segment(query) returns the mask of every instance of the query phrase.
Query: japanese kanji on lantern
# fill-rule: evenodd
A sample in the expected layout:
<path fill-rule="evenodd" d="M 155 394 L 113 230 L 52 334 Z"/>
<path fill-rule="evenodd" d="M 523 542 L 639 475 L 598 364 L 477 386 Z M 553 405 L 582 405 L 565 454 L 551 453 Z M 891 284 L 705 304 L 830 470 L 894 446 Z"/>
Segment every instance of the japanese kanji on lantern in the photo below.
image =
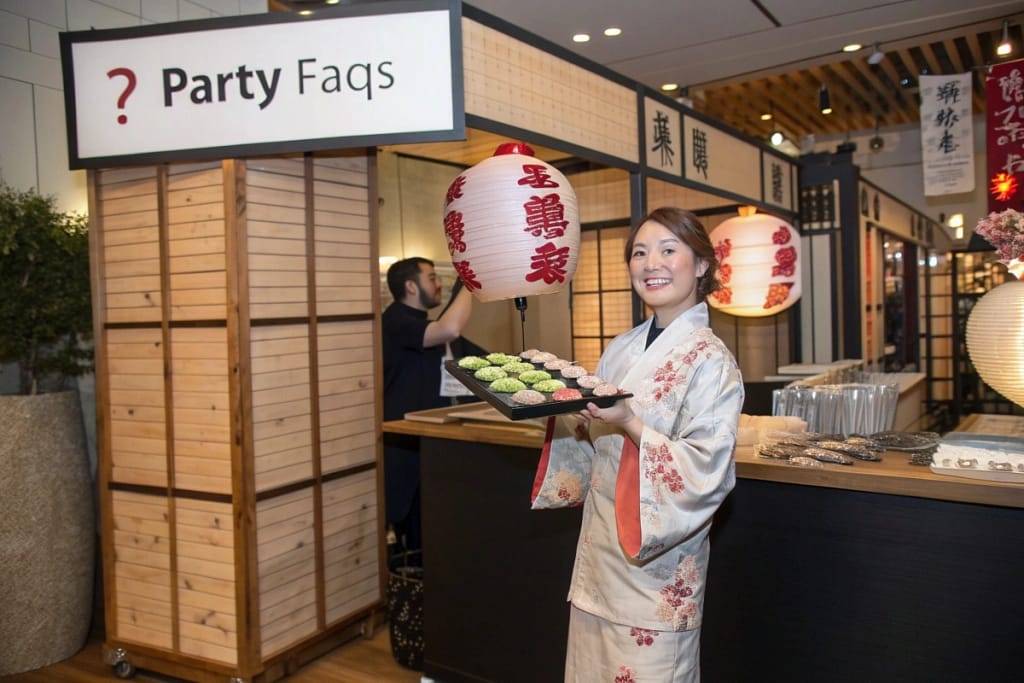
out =
<path fill-rule="evenodd" d="M 575 192 L 563 174 L 552 166 L 534 157 L 532 148 L 523 143 L 504 143 L 497 148 L 495 154 L 463 172 L 449 185 L 444 206 L 444 228 L 453 265 L 464 286 L 483 302 L 520 298 L 559 291 L 570 282 L 575 273 L 579 254 L 580 234 L 578 207 Z"/>
<path fill-rule="evenodd" d="M 742 317 L 762 317 L 776 314 L 790 307 L 799 299 L 801 292 L 800 259 L 800 235 L 787 221 L 770 215 L 756 213 L 754 207 L 742 207 L 739 216 L 726 220 L 711 231 L 710 237 L 720 264 L 719 277 L 722 287 L 707 298 L 709 305 L 726 313 Z"/>

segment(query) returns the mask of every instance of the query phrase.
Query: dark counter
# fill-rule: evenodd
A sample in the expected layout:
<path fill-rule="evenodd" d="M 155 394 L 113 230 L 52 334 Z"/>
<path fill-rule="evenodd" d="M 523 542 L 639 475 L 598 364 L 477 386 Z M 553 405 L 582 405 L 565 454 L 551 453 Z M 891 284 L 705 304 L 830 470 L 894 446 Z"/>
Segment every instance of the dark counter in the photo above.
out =
<path fill-rule="evenodd" d="M 1024 660 L 1017 642 L 1024 619 L 1024 545 L 1019 541 L 1024 517 L 1024 486 L 951 477 L 908 463 L 908 454 L 888 452 L 883 462 L 805 469 L 755 457 L 742 448 L 737 453 L 738 484 L 715 519 L 702 641 L 703 679 L 711 683 L 753 681 L 1015 681 Z M 544 432 L 526 425 L 471 422 L 425 423 L 406 420 L 384 424 L 384 431 L 421 435 L 422 447 L 427 674 L 447 683 L 490 681 L 503 683 L 561 681 L 568 619 L 566 597 L 580 521 L 580 510 L 530 511 L 529 499 Z"/>

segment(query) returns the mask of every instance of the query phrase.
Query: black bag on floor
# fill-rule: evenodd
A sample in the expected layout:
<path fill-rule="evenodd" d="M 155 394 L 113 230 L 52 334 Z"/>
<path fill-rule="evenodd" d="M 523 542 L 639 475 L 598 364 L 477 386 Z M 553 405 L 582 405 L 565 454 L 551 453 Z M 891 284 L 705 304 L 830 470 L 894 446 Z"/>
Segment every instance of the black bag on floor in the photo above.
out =
<path fill-rule="evenodd" d="M 421 551 L 404 551 L 396 554 L 389 559 L 387 593 L 387 610 L 390 640 L 393 655 L 397 663 L 404 667 L 416 670 L 422 670 L 424 648 L 423 629 L 423 573 Z"/>

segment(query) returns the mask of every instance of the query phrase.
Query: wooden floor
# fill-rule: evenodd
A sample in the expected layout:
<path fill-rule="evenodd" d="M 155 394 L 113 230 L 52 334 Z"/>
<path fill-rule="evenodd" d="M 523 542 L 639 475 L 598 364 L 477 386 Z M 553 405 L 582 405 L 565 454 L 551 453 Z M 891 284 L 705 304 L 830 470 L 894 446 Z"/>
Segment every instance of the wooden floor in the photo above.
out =
<path fill-rule="evenodd" d="M 358 638 L 345 644 L 310 663 L 292 675 L 280 680 L 289 683 L 420 683 L 420 673 L 399 666 L 392 656 L 387 625 L 385 623 L 370 639 Z M 102 663 L 101 639 L 90 639 L 85 648 L 68 660 L 34 671 L 2 677 L 3 683 L 113 683 L 122 680 L 114 677 L 111 666 Z M 140 669 L 132 680 L 138 683 L 168 683 L 180 680 Z"/>

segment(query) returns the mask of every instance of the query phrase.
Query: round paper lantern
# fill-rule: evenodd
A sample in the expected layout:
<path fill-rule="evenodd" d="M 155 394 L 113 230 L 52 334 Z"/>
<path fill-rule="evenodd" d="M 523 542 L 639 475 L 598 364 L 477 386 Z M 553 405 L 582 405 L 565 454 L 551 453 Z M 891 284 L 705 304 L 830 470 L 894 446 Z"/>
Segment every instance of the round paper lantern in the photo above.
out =
<path fill-rule="evenodd" d="M 480 301 L 486 302 L 557 292 L 570 282 L 575 273 L 579 255 L 580 233 L 578 208 L 575 192 L 563 174 L 552 166 L 534 157 L 532 149 L 523 143 L 506 143 L 499 146 L 494 155 L 461 173 L 448 188 L 444 208 L 444 227 L 452 262 L 463 284 Z"/>
<path fill-rule="evenodd" d="M 1024 406 L 1024 281 L 1012 280 L 995 287 L 981 298 L 972 309 L 968 317 L 966 333 L 968 352 L 972 362 L 983 380 L 992 388 L 1018 405 Z"/>
<path fill-rule="evenodd" d="M 726 220 L 711 231 L 710 237 L 720 264 L 719 277 L 722 288 L 708 297 L 709 305 L 728 314 L 744 317 L 759 317 L 773 315 L 790 307 L 799 299 L 801 292 L 800 261 L 800 235 L 790 224 L 778 217 L 755 213 L 754 207 L 743 207 L 741 215 Z"/>

